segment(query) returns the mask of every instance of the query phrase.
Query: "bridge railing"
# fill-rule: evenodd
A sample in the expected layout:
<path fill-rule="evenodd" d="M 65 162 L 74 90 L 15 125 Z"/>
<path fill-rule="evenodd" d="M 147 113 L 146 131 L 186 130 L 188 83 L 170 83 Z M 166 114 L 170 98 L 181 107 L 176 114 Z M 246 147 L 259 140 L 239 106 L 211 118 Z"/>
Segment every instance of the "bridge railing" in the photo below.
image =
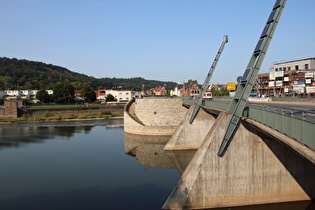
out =
<path fill-rule="evenodd" d="M 231 101 L 232 100 L 206 100 L 202 102 L 202 105 L 205 106 L 217 109 L 223 110 L 227 110 L 228 107 Z M 197 102 L 197 100 L 190 99 L 184 98 L 183 101 L 183 103 L 189 104 L 193 104 Z"/>
<path fill-rule="evenodd" d="M 243 113 L 243 116 L 252 119 L 280 132 L 314 150 L 315 150 L 315 112 L 309 111 L 305 111 L 297 109 L 293 109 L 276 106 L 266 105 L 262 104 L 248 103 Z M 210 101 L 204 101 L 202 105 L 209 107 L 222 110 L 227 110 L 231 100 L 212 100 Z M 196 103 L 197 100 L 187 99 L 183 98 L 183 102 L 187 104 L 191 104 Z"/>
<path fill-rule="evenodd" d="M 288 136 L 310 148 L 315 149 L 315 124 L 313 116 L 315 116 L 315 112 L 309 111 L 305 111 L 296 109 L 282 108 L 282 107 L 259 104 L 248 104 L 243 113 L 243 116 L 254 120 L 274 129 L 275 130 Z"/>

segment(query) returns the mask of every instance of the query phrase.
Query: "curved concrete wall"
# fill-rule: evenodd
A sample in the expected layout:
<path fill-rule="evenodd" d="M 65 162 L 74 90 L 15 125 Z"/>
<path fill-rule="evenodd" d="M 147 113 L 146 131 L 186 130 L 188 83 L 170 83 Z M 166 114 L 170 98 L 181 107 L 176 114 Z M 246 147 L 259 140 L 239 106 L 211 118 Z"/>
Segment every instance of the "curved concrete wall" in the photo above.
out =
<path fill-rule="evenodd" d="M 131 101 L 125 106 L 124 115 L 124 128 L 125 132 L 130 133 L 144 135 L 172 135 L 180 124 L 184 118 L 188 110 L 188 109 L 182 106 L 182 99 L 172 98 L 167 98 L 155 99 L 146 98 L 144 99 L 136 99 L 135 102 Z"/>

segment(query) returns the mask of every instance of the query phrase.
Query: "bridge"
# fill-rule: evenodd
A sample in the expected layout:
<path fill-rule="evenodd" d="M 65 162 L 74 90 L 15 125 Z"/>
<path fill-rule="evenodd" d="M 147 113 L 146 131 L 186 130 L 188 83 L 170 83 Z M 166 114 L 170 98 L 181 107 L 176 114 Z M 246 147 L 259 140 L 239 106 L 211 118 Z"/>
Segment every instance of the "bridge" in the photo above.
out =
<path fill-rule="evenodd" d="M 183 100 L 179 98 L 172 99 L 168 98 L 137 99 L 128 103 L 125 108 L 125 133 L 135 133 L 139 135 L 170 136 L 170 139 L 164 148 L 165 151 L 197 151 L 187 167 L 174 190 L 165 203 L 162 209 L 196 209 L 251 205 L 260 204 L 296 201 L 311 200 L 315 199 L 315 141 L 313 137 L 315 133 L 315 125 L 312 118 L 315 113 L 311 111 L 294 110 L 272 105 L 248 103 L 241 118 L 241 122 L 224 156 L 220 157 L 217 153 L 231 114 L 226 111 L 230 101 L 206 101 L 198 112 L 193 123 L 189 123 L 196 101 L 187 99 Z"/>
<path fill-rule="evenodd" d="M 203 101 L 202 97 L 207 88 L 216 65 L 227 41 L 227 36 L 225 36 L 217 55 L 202 86 L 198 99 L 194 101 L 182 101 L 182 99 L 137 99 L 128 103 L 124 111 L 124 128 L 126 133 L 153 135 L 171 135 L 170 139 L 163 149 L 167 151 L 198 150 L 183 173 L 177 185 L 165 203 L 162 209 L 202 209 L 298 201 L 315 200 L 315 143 L 314 136 L 315 132 L 314 113 L 300 110 L 296 111 L 262 104 L 248 104 L 247 100 L 260 68 L 287 0 L 276 0 L 268 19 L 246 69 L 237 86 L 237 90 L 232 100 L 227 102 L 217 101 Z"/>

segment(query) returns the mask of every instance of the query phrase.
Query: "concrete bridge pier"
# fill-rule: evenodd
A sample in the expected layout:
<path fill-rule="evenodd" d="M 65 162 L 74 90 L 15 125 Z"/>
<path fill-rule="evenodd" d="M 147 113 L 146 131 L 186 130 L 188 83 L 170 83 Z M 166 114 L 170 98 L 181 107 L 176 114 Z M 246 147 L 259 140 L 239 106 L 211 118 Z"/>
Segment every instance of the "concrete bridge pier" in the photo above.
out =
<path fill-rule="evenodd" d="M 180 125 L 178 127 L 164 148 L 164 150 L 168 151 L 181 150 L 194 150 L 198 149 L 213 125 L 216 120 L 217 115 L 206 112 L 201 106 L 192 124 L 189 123 L 189 121 L 195 106 L 194 103 L 189 109 Z"/>
<path fill-rule="evenodd" d="M 314 162 L 306 158 L 283 142 L 292 140 L 283 135 L 276 138 L 272 135 L 272 131 L 255 127 L 249 122 L 242 120 L 240 125 L 223 157 L 219 157 L 217 153 L 226 130 L 231 114 L 222 112 L 217 119 L 203 140 L 201 145 L 180 179 L 178 183 L 162 208 L 165 209 L 197 209 L 239 206 L 308 200 L 315 199 L 315 177 L 312 176 L 315 172 Z M 184 126 L 181 130 L 185 130 Z"/>

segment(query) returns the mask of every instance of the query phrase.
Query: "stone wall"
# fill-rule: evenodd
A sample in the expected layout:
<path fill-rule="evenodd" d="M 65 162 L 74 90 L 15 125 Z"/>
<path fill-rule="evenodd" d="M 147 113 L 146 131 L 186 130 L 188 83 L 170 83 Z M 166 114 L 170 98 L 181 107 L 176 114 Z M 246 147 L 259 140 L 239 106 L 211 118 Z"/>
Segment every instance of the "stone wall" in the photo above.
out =
<path fill-rule="evenodd" d="M 136 104 L 135 109 L 135 113 L 138 118 L 146 125 L 157 126 L 162 126 L 160 125 L 168 126 L 179 125 L 187 111 L 187 109 L 182 106 L 182 99 L 166 98 L 161 99 L 136 99 L 135 104 Z"/>
<path fill-rule="evenodd" d="M 18 116 L 18 107 L 21 103 L 22 102 L 10 101 L 5 101 L 4 103 L 4 107 L 0 109 L 0 118 L 17 118 Z"/>
<path fill-rule="evenodd" d="M 188 110 L 187 108 L 183 107 L 181 99 L 167 98 L 151 99 L 153 98 L 147 98 L 143 99 L 136 99 L 135 102 L 131 102 L 126 105 L 124 113 L 124 126 L 125 132 L 129 133 L 145 135 L 172 135 L 178 127 L 184 118 Z"/>

